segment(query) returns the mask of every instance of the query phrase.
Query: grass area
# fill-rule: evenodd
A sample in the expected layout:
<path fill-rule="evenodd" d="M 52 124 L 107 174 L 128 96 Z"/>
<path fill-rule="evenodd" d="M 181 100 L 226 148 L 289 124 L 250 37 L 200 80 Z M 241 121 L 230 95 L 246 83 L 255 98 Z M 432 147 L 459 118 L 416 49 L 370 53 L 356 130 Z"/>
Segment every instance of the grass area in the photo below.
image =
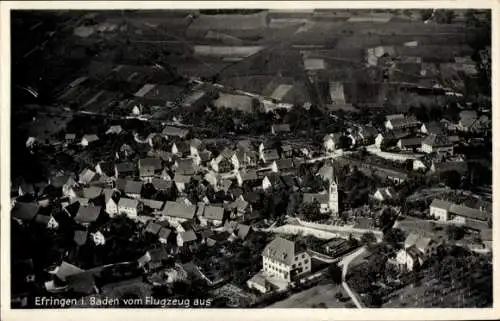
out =
<path fill-rule="evenodd" d="M 352 300 L 344 300 L 349 297 L 341 285 L 329 284 L 322 284 L 291 296 L 285 300 L 276 303 L 269 306 L 269 308 L 310 308 L 314 307 L 335 308 L 345 308 L 346 306 Z M 335 296 L 339 292 L 343 295 L 344 299 L 338 300 Z"/>

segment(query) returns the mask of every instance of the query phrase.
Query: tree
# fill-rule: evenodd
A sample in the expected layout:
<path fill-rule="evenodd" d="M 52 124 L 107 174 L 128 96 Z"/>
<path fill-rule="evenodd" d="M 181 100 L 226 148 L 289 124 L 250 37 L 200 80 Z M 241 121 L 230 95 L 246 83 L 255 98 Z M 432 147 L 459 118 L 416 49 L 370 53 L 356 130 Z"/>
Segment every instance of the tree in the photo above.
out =
<path fill-rule="evenodd" d="M 455 170 L 450 170 L 452 171 L 446 171 L 441 173 L 440 175 L 440 179 L 448 186 L 453 189 L 458 189 L 460 186 L 461 180 L 461 176 L 459 172 Z"/>
<path fill-rule="evenodd" d="M 331 264 L 328 268 L 328 271 L 329 275 L 334 283 L 338 284 L 342 283 L 342 269 L 338 264 L 334 263 L 335 264 Z"/>
<path fill-rule="evenodd" d="M 465 234 L 465 230 L 462 226 L 448 225 L 446 228 L 446 232 L 449 240 L 455 241 L 463 238 Z"/>
<path fill-rule="evenodd" d="M 406 236 L 404 232 L 400 229 L 396 228 L 392 228 L 385 232 L 384 234 L 384 241 L 385 241 L 394 245 L 397 247 L 400 247 L 400 244 L 404 241 Z"/>
<path fill-rule="evenodd" d="M 363 245 L 370 245 L 378 241 L 377 240 L 377 239 L 373 232 L 366 232 L 361 236 L 361 240 L 360 240 Z"/>
<path fill-rule="evenodd" d="M 451 24 L 456 16 L 455 12 L 452 10 L 446 10 L 442 9 L 444 10 L 436 10 L 435 14 L 436 20 L 439 23 L 447 24 Z"/>
<path fill-rule="evenodd" d="M 419 11 L 422 21 L 425 21 L 432 17 L 433 11 L 432 9 L 431 9 L 424 9 Z"/>

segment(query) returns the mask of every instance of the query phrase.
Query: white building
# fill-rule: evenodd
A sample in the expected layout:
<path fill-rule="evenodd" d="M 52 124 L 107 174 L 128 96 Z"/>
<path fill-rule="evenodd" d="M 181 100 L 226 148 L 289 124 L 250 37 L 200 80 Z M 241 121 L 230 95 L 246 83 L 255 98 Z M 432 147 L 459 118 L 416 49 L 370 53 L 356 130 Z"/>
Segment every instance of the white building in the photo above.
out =
<path fill-rule="evenodd" d="M 119 202 L 118 203 L 118 213 L 125 213 L 128 217 L 132 218 L 136 218 L 138 214 L 139 208 L 139 201 L 135 199 L 124 198 L 120 198 Z"/>
<path fill-rule="evenodd" d="M 83 146 L 87 146 L 91 143 L 99 140 L 98 136 L 94 134 L 89 134 L 91 135 L 85 135 L 82 137 L 81 144 Z"/>
<path fill-rule="evenodd" d="M 118 214 L 118 206 L 116 202 L 111 198 L 109 198 L 105 205 L 105 209 L 106 213 L 108 213 L 110 217 L 112 217 L 117 214 Z"/>
<path fill-rule="evenodd" d="M 434 199 L 430 206 L 430 216 L 437 218 L 439 221 L 443 221 L 444 222 L 448 221 L 449 213 L 449 211 L 453 203 L 447 201 L 436 199 Z"/>
<path fill-rule="evenodd" d="M 288 282 L 292 281 L 294 277 L 302 275 L 311 271 L 311 262 L 310 257 L 305 248 L 301 248 L 296 242 L 290 241 L 280 237 L 277 237 L 266 246 L 262 254 L 264 274 L 269 277 L 277 278 Z"/>
<path fill-rule="evenodd" d="M 104 236 L 101 232 L 97 231 L 97 232 L 92 234 L 92 236 L 93 240 L 96 245 L 104 245 L 106 240 Z"/>

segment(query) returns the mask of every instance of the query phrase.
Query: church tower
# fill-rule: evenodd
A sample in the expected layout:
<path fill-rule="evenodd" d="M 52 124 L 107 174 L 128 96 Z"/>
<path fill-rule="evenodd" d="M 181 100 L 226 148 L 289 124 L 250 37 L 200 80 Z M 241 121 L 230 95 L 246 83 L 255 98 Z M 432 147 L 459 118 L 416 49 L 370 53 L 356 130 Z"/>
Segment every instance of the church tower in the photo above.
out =
<path fill-rule="evenodd" d="M 336 181 L 337 180 L 333 178 L 329 180 L 328 199 L 328 205 L 330 212 L 331 210 L 332 215 L 338 215 L 339 211 L 338 194 L 338 185 Z"/>

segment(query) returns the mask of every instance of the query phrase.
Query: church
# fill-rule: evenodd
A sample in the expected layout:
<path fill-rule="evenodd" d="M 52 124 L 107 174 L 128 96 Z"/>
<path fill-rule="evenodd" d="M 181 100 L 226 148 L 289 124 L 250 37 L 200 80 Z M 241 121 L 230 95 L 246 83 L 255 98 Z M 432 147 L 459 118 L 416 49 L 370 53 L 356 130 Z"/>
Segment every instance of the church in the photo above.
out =
<path fill-rule="evenodd" d="M 328 190 L 318 193 L 303 193 L 303 202 L 307 204 L 318 202 L 320 206 L 320 212 L 323 214 L 330 214 L 333 216 L 338 216 L 339 212 L 338 184 L 335 176 L 333 172 L 333 168 L 330 166 L 331 171 L 325 175 L 321 175 L 320 172 L 316 175 L 320 175 L 324 179 L 328 181 Z"/>

